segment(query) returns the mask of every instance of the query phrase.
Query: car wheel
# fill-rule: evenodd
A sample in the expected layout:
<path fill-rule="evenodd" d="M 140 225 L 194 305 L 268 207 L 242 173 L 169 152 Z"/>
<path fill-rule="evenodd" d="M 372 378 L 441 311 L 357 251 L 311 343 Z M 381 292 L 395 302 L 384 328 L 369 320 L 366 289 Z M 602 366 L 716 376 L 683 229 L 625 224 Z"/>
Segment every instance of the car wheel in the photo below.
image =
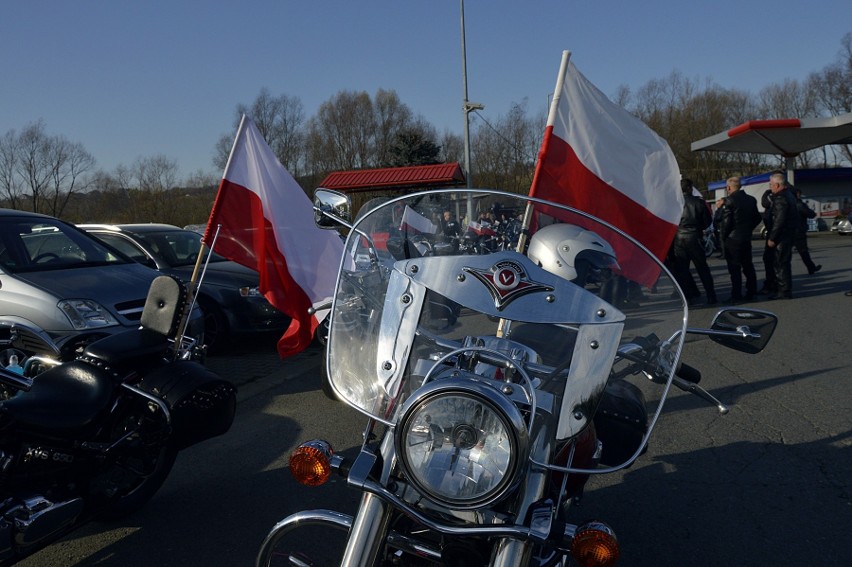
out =
<path fill-rule="evenodd" d="M 199 299 L 199 306 L 202 310 L 204 323 L 204 336 L 203 343 L 207 348 L 208 352 L 214 352 L 222 350 L 227 341 L 228 330 L 226 318 L 219 307 L 209 300 L 203 300 Z"/>

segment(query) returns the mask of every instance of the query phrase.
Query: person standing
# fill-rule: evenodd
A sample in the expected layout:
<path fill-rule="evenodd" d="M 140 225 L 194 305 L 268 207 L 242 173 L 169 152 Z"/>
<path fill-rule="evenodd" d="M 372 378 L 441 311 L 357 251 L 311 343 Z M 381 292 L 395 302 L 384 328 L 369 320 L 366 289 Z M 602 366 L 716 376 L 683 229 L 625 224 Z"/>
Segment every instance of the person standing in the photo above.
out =
<path fill-rule="evenodd" d="M 764 284 L 759 292 L 762 295 L 770 295 L 776 293 L 777 289 L 775 275 L 775 267 L 774 263 L 775 251 L 768 246 L 768 235 L 771 229 L 772 223 L 771 211 L 772 207 L 773 195 L 771 190 L 767 189 L 763 194 L 761 198 L 761 203 L 763 210 L 762 214 L 764 226 L 763 236 L 764 242 L 764 247 L 762 257 L 764 266 L 765 276 Z"/>
<path fill-rule="evenodd" d="M 694 265 L 704 288 L 708 305 L 717 304 L 717 299 L 713 279 L 706 261 L 706 256 L 702 243 L 703 232 L 710 226 L 712 219 L 709 209 L 703 199 L 692 194 L 693 188 L 691 180 L 682 178 L 681 185 L 684 201 L 684 205 L 681 218 L 673 244 L 674 273 L 689 302 L 701 296 L 690 271 L 690 262 Z"/>
<path fill-rule="evenodd" d="M 777 290 L 769 299 L 792 299 L 792 276 L 791 272 L 792 250 L 799 222 L 795 196 L 786 184 L 782 173 L 773 173 L 770 177 L 769 185 L 772 192 L 771 221 L 772 225 L 767 237 L 767 246 L 774 250 L 775 281 Z"/>
<path fill-rule="evenodd" d="M 725 249 L 725 257 L 731 281 L 731 293 L 730 302 L 734 303 L 753 300 L 757 290 L 757 277 L 752 258 L 751 238 L 753 229 L 762 221 L 755 198 L 741 190 L 740 177 L 730 177 L 726 183 L 727 196 L 724 200 L 724 213 L 720 238 Z M 745 276 L 745 295 L 743 295 L 743 276 Z"/>
<path fill-rule="evenodd" d="M 439 223 L 442 234 L 446 237 L 450 239 L 459 237 L 461 233 L 461 229 L 458 222 L 455 219 L 452 213 L 449 209 L 445 209 L 442 213 L 442 217 Z"/>
<path fill-rule="evenodd" d="M 800 190 L 794 189 L 796 204 L 798 215 L 798 224 L 796 234 L 794 240 L 794 245 L 802 261 L 806 267 L 810 276 L 821 270 L 822 266 L 814 263 L 810 255 L 807 242 L 808 220 L 816 217 L 816 212 L 807 205 L 802 198 L 802 194 Z"/>
<path fill-rule="evenodd" d="M 724 215 L 724 199 L 720 199 L 715 202 L 716 208 L 713 215 L 713 225 L 714 233 L 713 237 L 718 248 L 718 258 L 724 259 L 724 248 L 720 236 L 722 223 Z"/>

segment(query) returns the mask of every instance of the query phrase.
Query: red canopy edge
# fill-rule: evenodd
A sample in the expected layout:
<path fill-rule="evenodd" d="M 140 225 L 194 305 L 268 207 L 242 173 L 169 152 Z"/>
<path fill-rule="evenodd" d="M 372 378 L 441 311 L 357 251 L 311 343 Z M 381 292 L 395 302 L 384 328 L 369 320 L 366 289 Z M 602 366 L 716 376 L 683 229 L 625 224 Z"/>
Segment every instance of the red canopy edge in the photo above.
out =
<path fill-rule="evenodd" d="M 764 129 L 791 128 L 801 128 L 801 119 L 774 119 L 772 120 L 752 120 L 728 130 L 728 136 L 733 137 L 746 132 L 755 130 Z"/>

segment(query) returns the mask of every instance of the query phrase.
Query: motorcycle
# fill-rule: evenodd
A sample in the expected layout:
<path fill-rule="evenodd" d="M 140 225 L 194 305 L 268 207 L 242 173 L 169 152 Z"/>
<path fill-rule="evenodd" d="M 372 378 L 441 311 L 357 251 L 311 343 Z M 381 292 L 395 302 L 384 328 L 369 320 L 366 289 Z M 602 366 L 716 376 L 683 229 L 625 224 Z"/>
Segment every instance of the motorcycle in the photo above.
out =
<path fill-rule="evenodd" d="M 715 251 L 717 247 L 717 237 L 716 232 L 712 225 L 703 232 L 702 239 L 702 246 L 704 250 L 705 256 L 709 258 Z"/>
<path fill-rule="evenodd" d="M 51 356 L 30 356 L 17 372 L 0 368 L 0 463 L 0 566 L 13 564 L 91 520 L 120 518 L 142 507 L 156 493 L 168 475 L 180 450 L 228 431 L 233 420 L 236 406 L 236 388 L 196 362 L 203 351 L 192 338 L 180 338 L 181 317 L 187 303 L 186 288 L 178 279 L 162 275 L 153 281 L 142 312 L 141 327 L 91 342 L 74 361 L 62 362 Z M 34 330 L 15 325 L 11 330 L 11 346 L 31 352 L 49 352 L 51 343 Z"/>
<path fill-rule="evenodd" d="M 618 229 L 580 211 L 526 196 L 472 189 L 436 191 L 405 196 L 363 214 L 349 225 L 347 196 L 319 189 L 314 196 L 317 225 L 331 228 L 342 224 L 350 229 L 331 308 L 326 367 L 329 384 L 337 398 L 366 416 L 362 448 L 346 458 L 320 438 L 303 443 L 290 455 L 289 468 L 296 480 L 308 486 L 323 485 L 335 473 L 363 495 L 354 516 L 328 510 L 305 510 L 285 518 L 273 527 L 259 548 L 255 565 L 339 565 L 611 566 L 621 554 L 614 529 L 602 520 L 580 521 L 574 517 L 588 478 L 625 469 L 644 453 L 672 386 L 698 395 L 726 413 L 728 408 L 698 384 L 701 372 L 680 361 L 686 334 L 704 335 L 723 346 L 754 355 L 769 342 L 778 320 L 772 313 L 755 309 L 721 308 L 708 329 L 687 327 L 688 309 L 684 295 L 662 263 L 635 240 Z M 525 230 L 516 249 L 482 254 L 418 255 L 403 245 L 380 255 L 371 242 L 385 207 L 406 205 L 417 211 L 427 202 L 451 208 L 485 194 L 525 213 Z M 339 551 L 326 544 L 309 546 L 306 529 L 340 530 L 346 537 Z M 460 307 L 455 325 L 436 324 L 430 302 L 439 297 Z M 356 263 L 353 259 L 366 254 L 374 261 Z"/>

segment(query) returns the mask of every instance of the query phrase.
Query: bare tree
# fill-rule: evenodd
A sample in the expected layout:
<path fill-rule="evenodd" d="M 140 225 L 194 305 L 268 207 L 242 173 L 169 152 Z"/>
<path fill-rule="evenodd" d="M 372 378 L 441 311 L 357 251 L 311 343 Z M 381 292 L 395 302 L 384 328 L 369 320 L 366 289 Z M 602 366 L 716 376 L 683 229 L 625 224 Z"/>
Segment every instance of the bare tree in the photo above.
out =
<path fill-rule="evenodd" d="M 2 191 L 2 196 L 10 208 L 16 209 L 20 209 L 20 202 L 23 196 L 23 185 L 17 173 L 18 169 L 17 165 L 19 157 L 18 146 L 18 138 L 14 130 L 9 130 L 0 140 L 0 191 Z"/>
<path fill-rule="evenodd" d="M 182 193 L 176 189 L 178 168 L 176 161 L 163 155 L 138 158 L 125 173 L 129 173 L 131 187 L 128 191 L 129 203 L 139 222 L 161 222 L 175 224 L 180 214 L 180 201 Z M 127 182 L 122 179 L 121 184 Z"/>
<path fill-rule="evenodd" d="M 250 117 L 282 165 L 294 176 L 300 174 L 304 164 L 304 110 L 300 99 L 284 94 L 274 97 L 265 86 L 251 105 L 238 104 L 234 124 L 234 132 L 238 127 L 243 114 Z M 215 146 L 213 163 L 219 170 L 224 170 L 233 145 L 234 134 L 224 134 Z"/>
<path fill-rule="evenodd" d="M 374 97 L 375 125 L 375 164 L 386 164 L 393 161 L 389 155 L 391 148 L 398 140 L 399 135 L 407 129 L 410 135 L 419 136 L 434 144 L 435 135 L 423 131 L 419 128 L 414 128 L 411 110 L 400 101 L 397 92 L 379 89 Z"/>
<path fill-rule="evenodd" d="M 462 162 L 464 158 L 464 142 L 461 135 L 445 130 L 443 134 L 439 139 L 441 151 L 439 155 L 439 160 L 444 163 L 458 162 Z"/>
<path fill-rule="evenodd" d="M 810 74 L 809 83 L 817 98 L 821 114 L 832 116 L 852 112 L 852 32 L 848 32 L 841 40 L 841 47 L 836 61 L 825 67 L 821 72 Z M 835 162 L 852 163 L 852 145 L 847 144 L 824 149 L 824 160 L 827 165 L 827 154 L 830 150 L 835 157 Z"/>
<path fill-rule="evenodd" d="M 529 117 L 526 108 L 526 101 L 519 103 L 514 103 L 506 115 L 502 115 L 493 123 L 479 116 L 481 122 L 477 124 L 471 141 L 472 159 L 472 168 L 476 185 L 497 188 L 518 193 L 528 193 L 531 184 L 536 160 L 544 129 L 544 117 Z"/>
<path fill-rule="evenodd" d="M 72 195 L 85 190 L 88 186 L 87 175 L 95 164 L 95 160 L 80 143 L 69 142 L 64 136 L 48 136 L 43 120 L 25 127 L 17 136 L 13 130 L 4 136 L 0 145 L 0 180 L 4 196 L 13 208 L 23 208 L 26 204 L 30 210 L 60 217 Z"/>
<path fill-rule="evenodd" d="M 188 176 L 184 183 L 185 186 L 191 188 L 217 188 L 219 184 L 220 179 L 212 174 L 199 169 Z"/>
<path fill-rule="evenodd" d="M 341 91 L 321 105 L 316 115 L 308 123 L 308 155 L 313 167 L 325 171 L 359 169 L 375 166 L 375 143 L 376 121 L 372 101 L 366 92 Z"/>

